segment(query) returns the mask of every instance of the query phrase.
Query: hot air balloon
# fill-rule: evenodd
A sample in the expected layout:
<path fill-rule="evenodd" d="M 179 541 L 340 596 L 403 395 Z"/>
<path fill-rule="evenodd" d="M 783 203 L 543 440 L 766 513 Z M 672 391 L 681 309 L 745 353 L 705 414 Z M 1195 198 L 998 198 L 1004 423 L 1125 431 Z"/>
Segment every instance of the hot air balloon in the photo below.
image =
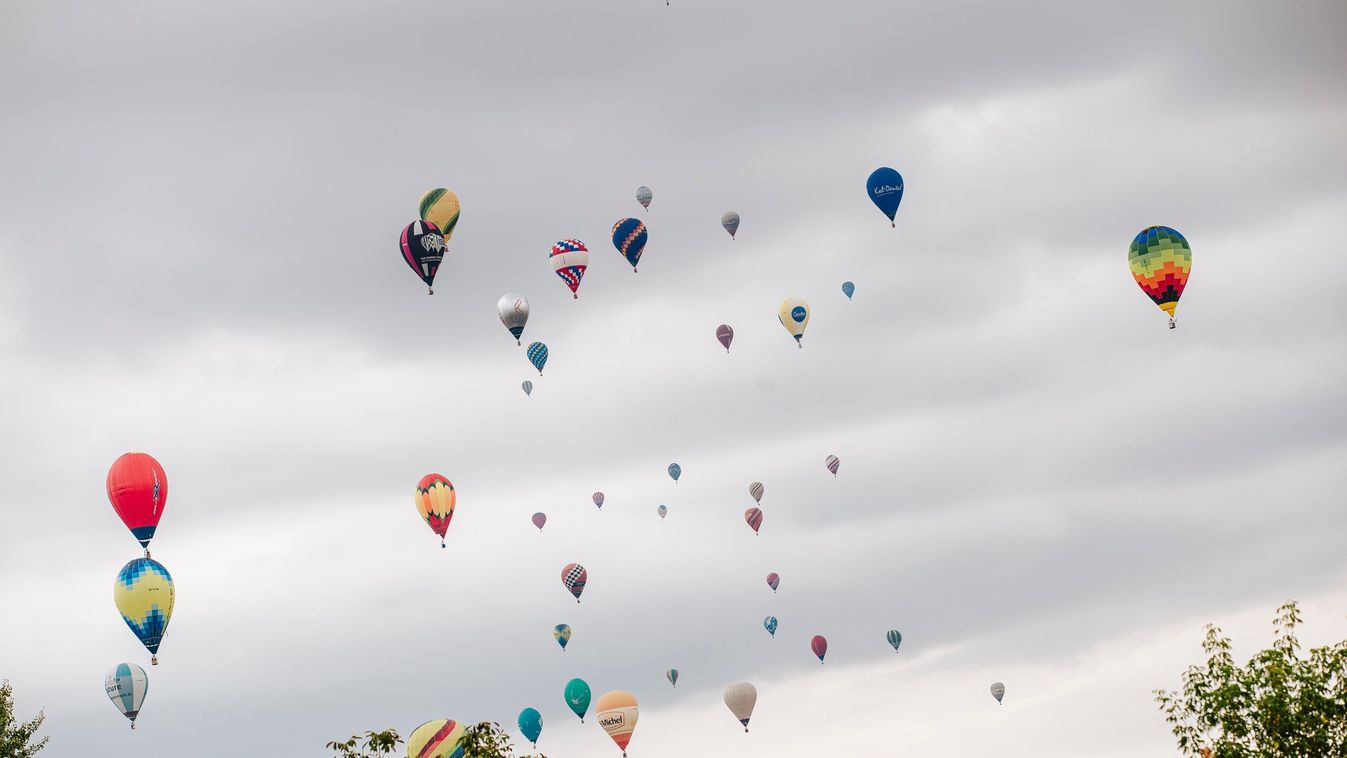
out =
<path fill-rule="evenodd" d="M 648 240 L 648 234 L 645 225 L 637 219 L 629 218 L 623 218 L 614 225 L 612 233 L 612 241 L 619 253 L 623 255 L 632 266 L 635 273 L 645 246 Z"/>
<path fill-rule="evenodd" d="M 773 638 L 778 627 L 778 619 L 774 616 L 766 616 L 763 621 L 763 626 Z"/>
<path fill-rule="evenodd" d="M 542 530 L 547 520 L 546 514 L 541 512 L 536 512 L 531 518 L 532 523 L 536 526 L 538 530 Z"/>
<path fill-rule="evenodd" d="M 456 494 L 452 483 L 441 475 L 434 473 L 422 477 L 414 492 L 414 503 L 419 514 L 429 526 L 442 540 L 442 548 L 445 547 L 445 537 L 454 513 L 456 502 Z"/>
<path fill-rule="evenodd" d="M 455 193 L 450 190 L 442 188 L 435 188 L 423 194 L 418 207 L 420 218 L 435 225 L 440 231 L 446 244 L 454 232 L 459 219 L 461 207 L 459 200 Z"/>
<path fill-rule="evenodd" d="M 106 481 L 106 491 L 112 507 L 149 556 L 148 547 L 158 525 L 167 501 L 168 485 L 166 474 L 161 465 L 150 455 L 143 453 L 126 453 L 116 459 L 109 470 Z"/>
<path fill-rule="evenodd" d="M 554 628 L 554 638 L 564 651 L 571 637 L 572 632 L 570 626 L 566 624 L 557 624 Z"/>
<path fill-rule="evenodd" d="M 667 506 L 663 504 L 658 506 L 657 511 L 662 520 L 666 517 L 668 510 Z"/>
<path fill-rule="evenodd" d="M 834 455 L 828 455 L 825 459 L 825 467 L 835 476 L 837 475 L 840 465 L 840 460 Z"/>
<path fill-rule="evenodd" d="M 648 210 L 653 198 L 652 190 L 648 187 L 643 185 L 639 187 L 636 192 L 636 198 L 643 207 L 644 209 Z"/>
<path fill-rule="evenodd" d="M 780 578 L 778 573 L 772 572 L 767 575 L 766 579 L 767 583 L 772 590 L 776 592 L 779 585 Z"/>
<path fill-rule="evenodd" d="M 541 377 L 544 366 L 548 359 L 549 352 L 547 346 L 541 342 L 533 342 L 527 349 L 526 354 L 528 359 L 539 372 Z"/>
<path fill-rule="evenodd" d="M 889 630 L 886 635 L 887 641 L 893 648 L 897 652 L 902 641 L 902 634 L 897 630 Z"/>
<path fill-rule="evenodd" d="M 524 380 L 521 385 L 522 388 L 526 395 L 526 396 L 530 396 L 533 388 L 533 383 L 528 380 Z"/>
<path fill-rule="evenodd" d="M 439 266 L 443 258 L 446 247 L 445 240 L 437 226 L 431 222 L 419 220 L 406 226 L 400 236 L 400 249 L 405 261 L 428 287 L 428 294 L 433 294 L 433 283 Z"/>
<path fill-rule="evenodd" d="M 677 669 L 672 669 L 672 668 L 666 671 L 666 678 L 675 688 L 679 677 L 679 673 Z"/>
<path fill-rule="evenodd" d="M 145 671 L 134 663 L 119 663 L 105 676 L 105 690 L 108 697 L 131 722 L 131 728 L 135 729 L 135 721 L 140 710 L 148 688 L 148 679 Z"/>
<path fill-rule="evenodd" d="M 854 283 L 850 281 L 844 281 L 842 284 L 842 290 L 845 296 L 850 300 L 852 299 L 855 289 Z"/>
<path fill-rule="evenodd" d="M 811 649 L 821 662 L 819 663 L 823 663 L 828 647 L 826 639 L 821 635 L 815 635 L 811 640 Z"/>
<path fill-rule="evenodd" d="M 902 198 L 904 187 L 903 177 L 896 170 L 886 167 L 881 167 L 871 173 L 867 181 L 867 193 L 872 201 L 891 221 L 891 225 L 896 227 L 895 216 Z"/>
<path fill-rule="evenodd" d="M 749 493 L 758 504 L 759 504 L 764 493 L 764 487 L 762 483 L 754 481 L 749 486 Z"/>
<path fill-rule="evenodd" d="M 734 336 L 734 331 L 728 324 L 720 324 L 716 330 L 716 338 L 725 348 L 728 354 L 730 346 Z"/>
<path fill-rule="evenodd" d="M 745 511 L 744 516 L 746 522 L 753 530 L 757 534 L 762 523 L 763 517 L 762 511 L 756 507 L 750 507 Z"/>
<path fill-rule="evenodd" d="M 127 563 L 119 572 L 114 584 L 114 602 L 124 621 L 152 655 L 152 665 L 157 665 L 157 653 L 173 610 L 175 592 L 172 578 L 164 566 L 149 558 L 137 558 Z"/>
<path fill-rule="evenodd" d="M 540 736 L 543 724 L 540 713 L 536 709 L 529 707 L 522 710 L 519 715 L 517 721 L 520 731 L 526 739 L 530 741 L 536 750 L 536 743 Z"/>
<path fill-rule="evenodd" d="M 999 704 L 1002 703 L 1005 692 L 1005 685 L 1001 682 L 998 681 L 993 683 L 990 688 L 990 692 Z"/>
<path fill-rule="evenodd" d="M 681 466 L 676 463 L 671 463 L 668 467 L 668 475 L 677 483 L 681 475 Z"/>
<path fill-rule="evenodd" d="M 514 293 L 506 293 L 500 297 L 497 303 L 498 315 L 502 323 L 516 339 L 518 345 L 529 316 L 530 308 L 528 301 L 524 296 Z"/>
<path fill-rule="evenodd" d="M 465 726 L 449 719 L 438 719 L 423 723 L 414 730 L 407 740 L 407 750 L 408 758 L 462 758 L 464 751 L 459 744 L 466 730 Z"/>
<path fill-rule="evenodd" d="M 574 678 L 565 685 L 564 697 L 569 707 L 580 718 L 581 724 L 588 709 L 591 699 L 591 691 L 589 686 L 583 679 Z"/>
<path fill-rule="evenodd" d="M 722 226 L 730 235 L 733 240 L 740 224 L 740 217 L 738 213 L 733 211 L 728 211 L 722 215 L 721 222 Z"/>
<path fill-rule="evenodd" d="M 626 750 L 639 717 L 639 709 L 637 701 L 631 693 L 623 691 L 610 691 L 600 696 L 595 705 L 596 716 L 599 724 L 618 746 L 625 758 Z"/>
<path fill-rule="evenodd" d="M 576 599 L 578 604 L 587 580 L 587 573 L 582 565 L 576 563 L 566 564 L 561 573 L 561 578 L 564 586 Z"/>
<path fill-rule="evenodd" d="M 556 242 L 551 248 L 550 259 L 555 272 L 563 281 L 573 293 L 573 298 L 578 300 L 578 289 L 588 265 L 589 253 L 583 242 L 575 239 L 566 239 Z"/>
<path fill-rule="evenodd" d="M 1175 328 L 1175 310 L 1189 277 L 1192 261 L 1191 251 L 1188 241 L 1177 230 L 1163 226 L 1152 226 L 1137 234 L 1129 248 L 1129 266 L 1136 282 L 1158 307 L 1170 316 L 1169 325 L 1171 329 Z"/>
<path fill-rule="evenodd" d="M 778 316 L 781 324 L 796 341 L 798 346 L 802 347 L 801 339 L 810 319 L 810 310 L 806 302 L 799 298 L 791 297 L 783 300 L 779 308 Z"/>
<path fill-rule="evenodd" d="M 597 508 L 601 508 L 605 500 L 605 496 L 603 492 L 599 491 L 593 493 L 592 499 Z"/>
<path fill-rule="evenodd" d="M 725 690 L 723 698 L 726 705 L 732 713 L 744 727 L 745 732 L 748 732 L 748 726 L 756 703 L 757 695 L 756 688 L 751 683 L 741 682 L 729 685 Z"/>

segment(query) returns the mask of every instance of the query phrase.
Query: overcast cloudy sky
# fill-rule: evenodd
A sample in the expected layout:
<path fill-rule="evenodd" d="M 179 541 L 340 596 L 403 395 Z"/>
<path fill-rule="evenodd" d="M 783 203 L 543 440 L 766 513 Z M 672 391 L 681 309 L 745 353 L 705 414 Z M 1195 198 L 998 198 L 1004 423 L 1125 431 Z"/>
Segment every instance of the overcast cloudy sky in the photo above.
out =
<path fill-rule="evenodd" d="M 523 706 L 543 712 L 542 750 L 552 757 L 618 755 L 593 719 L 580 725 L 561 701 L 566 679 L 634 692 L 642 706 L 631 757 L 804 755 L 1151 756 L 1173 753 L 1150 690 L 1176 686 L 1208 620 L 1227 627 L 1245 654 L 1268 642 L 1274 606 L 1290 597 L 1305 602 L 1311 643 L 1347 636 L 1347 258 L 1347 7 L 1340 2 L 749 2 L 738 0 L 360 3 L 17 0 L 0 9 L 0 417 L 7 434 L 0 466 L 0 676 L 12 679 L 23 715 L 45 706 L 51 756 L 317 756 L 332 738 L 441 717 L 512 723 Z M 175 576 L 178 601 L 135 733 L 105 698 L 101 677 L 115 664 L 149 657 L 117 615 L 110 592 L 117 569 L 139 551 L 104 497 L 106 468 L 126 450 L 148 450 L 166 466 L 173 490 L 153 551 Z M 1132 235 L 1153 223 L 1182 229 L 1195 250 L 1175 332 L 1131 280 L 1125 257 Z M 430 298 L 395 247 L 422 190 L 455 188 L 464 212 Z M 430 470 L 454 480 L 460 503 L 444 551 L 411 506 L 412 486 Z M 506 290 L 526 293 L 534 309 L 524 337 L 548 342 L 553 356 L 540 379 L 496 318 L 493 303 Z M 547 264 L 549 244 L 567 236 L 589 242 L 592 262 L 576 302 Z M 898 167 L 908 184 L 896 231 L 865 198 L 864 179 L 878 165 Z M 629 214 L 646 219 L 652 239 L 635 276 L 607 241 L 611 224 Z M 723 686 L 745 678 L 761 692 L 748 736 L 720 702 Z M 776 322 L 776 304 L 794 294 L 814 308 L 802 351 Z M 741 520 L 750 480 L 766 484 L 761 536 Z M 569 561 L 587 565 L 591 582 L 577 607 L 558 579 Z M 730 208 L 744 217 L 736 242 L 717 223 Z M 722 321 L 737 331 L 728 357 L 713 337 Z M 808 650 L 814 633 L 831 641 L 825 667 Z M 564 654 L 550 636 L 563 621 L 575 629 Z M 633 199 L 639 184 L 655 190 L 648 214 Z M 890 627 L 905 635 L 897 656 L 883 639 Z M 993 680 L 1007 683 L 1004 707 L 987 694 Z M 759 625 L 768 613 L 781 618 L 774 641 Z"/>

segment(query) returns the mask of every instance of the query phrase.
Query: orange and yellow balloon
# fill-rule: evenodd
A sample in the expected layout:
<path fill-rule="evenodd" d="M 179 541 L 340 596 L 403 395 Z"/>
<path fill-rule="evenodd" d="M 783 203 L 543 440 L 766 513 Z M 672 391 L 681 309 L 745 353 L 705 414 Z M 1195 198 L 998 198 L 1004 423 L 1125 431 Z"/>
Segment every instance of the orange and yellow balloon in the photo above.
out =
<path fill-rule="evenodd" d="M 599 724 L 623 752 L 624 757 L 639 716 L 638 702 L 631 693 L 623 691 L 611 691 L 601 695 L 594 707 Z"/>
<path fill-rule="evenodd" d="M 445 536 L 453 515 L 456 503 L 456 494 L 452 483 L 440 474 L 432 473 L 423 477 L 418 484 L 414 494 L 414 502 L 420 516 L 442 540 L 442 548 L 445 547 Z"/>
<path fill-rule="evenodd" d="M 407 740 L 407 758 L 463 758 L 464 750 L 459 744 L 465 731 L 464 725 L 448 719 L 439 719 L 426 722 L 415 729 Z"/>

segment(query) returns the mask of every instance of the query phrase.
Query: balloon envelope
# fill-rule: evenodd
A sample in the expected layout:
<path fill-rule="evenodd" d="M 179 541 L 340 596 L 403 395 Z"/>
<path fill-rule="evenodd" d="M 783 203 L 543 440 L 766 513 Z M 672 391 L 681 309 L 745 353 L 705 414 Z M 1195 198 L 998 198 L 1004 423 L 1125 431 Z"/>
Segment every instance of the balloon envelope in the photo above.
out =
<path fill-rule="evenodd" d="M 500 297 L 497 303 L 498 315 L 502 323 L 518 342 L 529 318 L 530 308 L 528 301 L 524 296 L 514 293 L 506 293 Z"/>
<path fill-rule="evenodd" d="M 775 592 L 779 585 L 780 578 L 778 573 L 772 572 L 767 575 L 766 580 L 770 588 Z"/>
<path fill-rule="evenodd" d="M 774 639 L 774 634 L 778 627 L 778 619 L 774 616 L 769 616 L 765 618 L 764 617 L 763 626 Z"/>
<path fill-rule="evenodd" d="M 533 388 L 533 383 L 529 380 L 524 380 L 521 385 L 522 388 L 526 395 L 526 396 L 530 396 Z"/>
<path fill-rule="evenodd" d="M 852 299 L 855 289 L 854 283 L 850 281 L 844 281 L 842 285 L 842 290 L 844 294 L 849 300 Z"/>
<path fill-rule="evenodd" d="M 757 695 L 756 688 L 751 683 L 741 682 L 729 685 L 725 690 L 723 697 L 726 706 L 745 728 L 746 733 L 756 703 Z"/>
<path fill-rule="evenodd" d="M 720 324 L 716 330 L 716 338 L 729 353 L 730 346 L 734 336 L 734 331 L 728 324 Z"/>
<path fill-rule="evenodd" d="M 605 496 L 603 492 L 599 491 L 594 493 L 592 497 L 594 503 L 597 507 L 601 508 L 605 500 Z"/>
<path fill-rule="evenodd" d="M 574 294 L 578 299 L 578 288 L 587 269 L 589 258 L 589 252 L 582 241 L 575 239 L 565 239 L 557 242 L 551 247 L 550 260 L 556 274 Z"/>
<path fill-rule="evenodd" d="M 463 725 L 449 719 L 438 719 L 423 723 L 414 730 L 407 740 L 407 758 L 462 758 L 464 752 L 459 743 L 466 729 Z"/>
<path fill-rule="evenodd" d="M 1137 284 L 1156 305 L 1173 319 L 1176 307 L 1188 280 L 1192 262 L 1191 250 L 1188 241 L 1177 230 L 1163 226 L 1152 226 L 1136 235 L 1129 248 L 1129 266 Z"/>
<path fill-rule="evenodd" d="M 133 729 L 148 688 L 148 679 L 145 671 L 134 663 L 120 663 L 105 675 L 105 692 L 113 703 L 130 721 Z"/>
<path fill-rule="evenodd" d="M 545 513 L 537 512 L 531 518 L 532 523 L 540 530 L 542 530 L 547 520 Z"/>
<path fill-rule="evenodd" d="M 826 654 L 828 646 L 826 639 L 821 635 L 815 635 L 811 640 L 811 649 L 822 663 Z"/>
<path fill-rule="evenodd" d="M 459 219 L 461 208 L 459 200 L 455 193 L 445 188 L 435 188 L 424 193 L 418 204 L 419 218 L 433 224 L 438 228 L 446 243 L 452 237 Z"/>
<path fill-rule="evenodd" d="M 758 532 L 762 523 L 763 517 L 762 511 L 756 507 L 750 507 L 745 512 L 744 517 L 746 522 L 753 530 L 756 534 Z"/>
<path fill-rule="evenodd" d="M 562 569 L 561 576 L 563 584 L 566 588 L 576 598 L 578 603 L 587 581 L 587 572 L 582 565 L 576 563 L 572 563 L 567 565 Z"/>
<path fill-rule="evenodd" d="M 536 749 L 536 743 L 540 736 L 543 725 L 541 715 L 535 708 L 524 708 L 520 713 L 517 720 L 518 726 L 521 732 L 533 745 Z"/>
<path fill-rule="evenodd" d="M 809 322 L 810 312 L 808 305 L 804 300 L 794 297 L 789 297 L 782 301 L 778 313 L 779 321 L 792 337 L 799 343 Z"/>
<path fill-rule="evenodd" d="M 420 480 L 414 493 L 414 503 L 419 514 L 436 535 L 441 536 L 443 548 L 447 529 L 452 519 L 456 503 L 456 493 L 451 482 L 439 474 L 433 473 L 425 476 Z"/>
<path fill-rule="evenodd" d="M 132 452 L 124 454 L 116 459 L 109 470 L 106 481 L 106 489 L 109 500 L 114 510 L 142 547 L 147 548 L 154 534 L 166 504 L 168 493 L 167 475 L 161 465 L 151 456 L 145 453 Z"/>
<path fill-rule="evenodd" d="M 574 678 L 565 685 L 564 697 L 571 710 L 579 717 L 582 722 L 591 700 L 591 691 L 589 685 L 582 679 Z"/>
<path fill-rule="evenodd" d="M 1005 685 L 1000 682 L 995 682 L 990 686 L 990 691 L 993 697 L 1000 703 L 1002 702 L 1005 692 Z"/>
<path fill-rule="evenodd" d="M 437 226 L 431 222 L 418 220 L 407 225 L 402 232 L 399 239 L 400 249 L 405 261 L 427 286 L 433 295 L 433 285 L 436 274 L 445 252 L 445 240 Z"/>
<path fill-rule="evenodd" d="M 619 253 L 623 255 L 632 266 L 635 271 L 649 237 L 646 227 L 641 221 L 631 218 L 624 218 L 615 224 L 612 231 L 612 242 Z"/>
<path fill-rule="evenodd" d="M 666 671 L 666 678 L 675 688 L 679 677 L 679 673 L 677 669 L 670 669 Z"/>
<path fill-rule="evenodd" d="M 886 639 L 896 652 L 897 652 L 902 641 L 902 634 L 897 630 L 889 630 L 886 635 Z"/>
<path fill-rule="evenodd" d="M 671 463 L 668 467 L 668 474 L 676 483 L 681 475 L 681 466 L 676 463 Z"/>
<path fill-rule="evenodd" d="M 124 621 L 152 655 L 152 663 L 157 663 L 156 655 L 172 614 L 175 597 L 174 583 L 167 569 L 158 562 L 148 558 L 138 558 L 129 562 L 120 570 L 114 583 L 114 602 Z"/>
<path fill-rule="evenodd" d="M 721 222 L 723 227 L 730 235 L 733 240 L 740 224 L 740 217 L 738 213 L 733 211 L 728 211 L 722 215 Z"/>
<path fill-rule="evenodd" d="M 658 506 L 657 511 L 662 520 L 666 517 L 668 510 L 667 506 L 663 504 Z"/>
<path fill-rule="evenodd" d="M 764 486 L 759 482 L 752 482 L 749 486 L 749 492 L 755 501 L 756 502 L 760 503 L 762 497 L 764 493 Z"/>
<path fill-rule="evenodd" d="M 533 342 L 527 349 L 526 354 L 528 359 L 541 375 L 549 354 L 547 346 L 541 342 Z"/>
<path fill-rule="evenodd" d="M 599 724 L 623 752 L 624 757 L 639 716 L 639 707 L 636 699 L 631 693 L 623 691 L 612 691 L 602 694 L 595 704 L 595 711 Z"/>
<path fill-rule="evenodd" d="M 554 628 L 554 638 L 564 651 L 571 637 L 572 633 L 571 627 L 566 624 L 557 624 Z"/>
<path fill-rule="evenodd" d="M 653 198 L 652 190 L 648 187 L 643 185 L 639 187 L 636 192 L 636 198 L 643 207 L 647 209 L 651 203 Z"/>
<path fill-rule="evenodd" d="M 834 455 L 828 455 L 825 459 L 825 467 L 835 476 L 836 476 L 840 467 L 840 460 Z"/>
<path fill-rule="evenodd" d="M 867 193 L 874 204 L 893 222 L 903 195 L 904 185 L 902 176 L 894 169 L 887 167 L 881 167 L 872 172 L 867 181 Z"/>

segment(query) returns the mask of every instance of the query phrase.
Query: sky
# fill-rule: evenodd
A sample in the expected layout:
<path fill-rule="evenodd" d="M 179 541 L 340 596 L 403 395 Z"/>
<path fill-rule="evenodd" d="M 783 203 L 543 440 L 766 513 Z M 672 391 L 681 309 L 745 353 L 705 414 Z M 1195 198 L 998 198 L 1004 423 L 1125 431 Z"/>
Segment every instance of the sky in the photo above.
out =
<path fill-rule="evenodd" d="M 826 755 L 1158 756 L 1175 752 L 1151 690 L 1177 687 L 1209 621 L 1224 627 L 1244 656 L 1269 643 L 1275 606 L 1299 599 L 1311 645 L 1347 637 L 1347 403 L 1347 258 L 1347 7 L 1339 2 L 933 3 L 574 0 L 570 2 L 196 3 L 17 0 L 0 9 L 0 424 L 7 432 L 0 464 L 0 675 L 13 681 L 21 716 L 46 709 L 47 756 L 321 756 L 327 740 L 439 718 L 512 724 L 524 706 L 542 711 L 541 751 L 552 758 L 619 754 L 591 717 L 581 725 L 561 700 L 567 679 L 633 692 L 642 706 L 631 758 Z M 151 548 L 175 579 L 177 604 L 155 667 L 118 615 L 109 592 L 118 568 L 141 552 L 105 499 L 106 469 L 128 450 L 150 451 L 168 471 L 172 495 Z M 1174 331 L 1132 281 L 1125 257 L 1132 236 L 1155 223 L 1182 230 L 1195 258 Z M 454 188 L 464 209 L 431 298 L 401 260 L 396 239 L 426 188 Z M 412 488 L 430 471 L 453 480 L 459 500 L 445 550 L 412 508 Z M 134 733 L 105 697 L 101 677 L 122 660 L 147 667 L 151 687 Z M 533 310 L 523 337 L 548 343 L 552 357 L 540 378 L 495 316 L 503 292 L 525 293 Z M 592 261 L 575 301 L 546 261 L 552 241 L 583 239 Z M 895 229 L 866 199 L 865 176 L 886 164 L 907 184 Z M 630 215 L 646 222 L 651 238 L 636 275 L 608 242 L 612 223 Z M 720 700 L 724 686 L 747 679 L 760 693 L 747 736 Z M 814 311 L 800 350 L 775 320 L 783 297 L 804 297 Z M 558 579 L 567 562 L 585 564 L 590 581 L 578 606 Z M 750 481 L 765 484 L 761 535 L 743 523 Z M 735 241 L 718 226 L 726 209 L 743 216 Z M 736 329 L 728 356 L 713 337 L 720 322 Z M 824 666 L 808 650 L 814 633 L 830 640 Z M 575 629 L 564 653 L 550 636 L 557 622 Z M 654 189 L 648 212 L 633 197 L 640 184 Z"/>

